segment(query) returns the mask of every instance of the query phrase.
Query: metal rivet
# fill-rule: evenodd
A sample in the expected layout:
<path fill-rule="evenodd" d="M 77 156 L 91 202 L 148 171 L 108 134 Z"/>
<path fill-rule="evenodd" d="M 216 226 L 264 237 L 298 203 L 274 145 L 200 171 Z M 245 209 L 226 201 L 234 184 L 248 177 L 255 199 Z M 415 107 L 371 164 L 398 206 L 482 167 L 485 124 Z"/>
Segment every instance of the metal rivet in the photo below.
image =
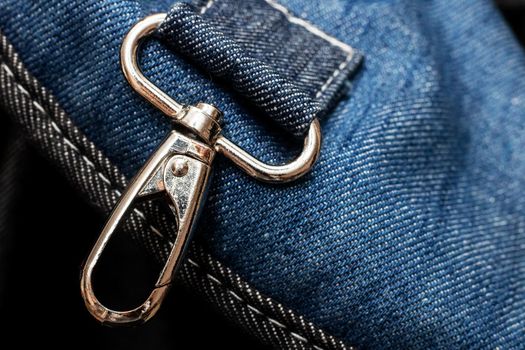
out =
<path fill-rule="evenodd" d="M 187 174 L 188 170 L 188 163 L 186 160 L 182 159 L 177 159 L 173 161 L 171 169 L 174 176 L 181 177 Z"/>

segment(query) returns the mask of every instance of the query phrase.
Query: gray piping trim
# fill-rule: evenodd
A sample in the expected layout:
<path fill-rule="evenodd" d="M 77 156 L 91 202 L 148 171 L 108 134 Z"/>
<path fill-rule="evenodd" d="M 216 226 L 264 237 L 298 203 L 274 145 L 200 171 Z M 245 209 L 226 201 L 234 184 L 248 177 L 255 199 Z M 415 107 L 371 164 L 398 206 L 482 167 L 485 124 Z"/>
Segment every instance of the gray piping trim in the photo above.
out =
<path fill-rule="evenodd" d="M 55 99 L 25 68 L 14 49 L 8 42 L 6 37 L 0 33 L 0 104 L 24 131 L 29 139 L 40 148 L 49 159 L 60 167 L 67 177 L 96 207 L 108 213 L 117 200 L 126 184 L 126 179 L 118 170 L 77 128 L 57 103 Z M 185 284 L 199 291 L 205 298 L 213 303 L 220 311 L 266 343 L 282 349 L 350 349 L 339 340 L 328 334 L 281 304 L 259 293 L 237 275 L 212 257 L 195 243 L 190 248 L 187 261 L 179 273 L 180 280 Z M 151 205 L 136 210 L 130 216 L 125 229 L 151 253 L 161 260 L 169 253 L 169 243 L 162 232 L 170 232 L 171 224 L 155 206 Z"/>

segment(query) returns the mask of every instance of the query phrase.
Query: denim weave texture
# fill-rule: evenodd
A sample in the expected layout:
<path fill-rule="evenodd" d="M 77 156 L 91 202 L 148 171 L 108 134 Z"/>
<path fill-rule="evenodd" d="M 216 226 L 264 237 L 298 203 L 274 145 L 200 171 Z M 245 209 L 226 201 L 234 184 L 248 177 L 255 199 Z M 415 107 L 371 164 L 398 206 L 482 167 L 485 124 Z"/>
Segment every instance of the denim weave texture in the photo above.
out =
<path fill-rule="evenodd" d="M 364 53 L 366 59 L 352 82 L 351 93 L 342 97 L 322 122 L 324 140 L 321 156 L 312 173 L 299 181 L 281 186 L 258 183 L 219 157 L 215 165 L 215 175 L 197 236 L 214 255 L 264 293 L 287 305 L 353 346 L 368 348 L 444 348 L 521 349 L 525 341 L 525 54 L 490 0 L 453 1 L 416 1 L 406 0 L 360 1 L 280 0 L 291 12 Z M 54 0 L 43 2 L 0 0 L 0 27 L 19 51 L 27 66 L 55 95 L 80 128 L 129 176 L 134 174 L 170 128 L 168 121 L 127 87 L 118 65 L 118 50 L 123 36 L 134 23 L 148 13 L 169 11 L 171 1 L 74 1 Z M 143 72 L 175 99 L 187 103 L 203 101 L 219 106 L 225 113 L 227 136 L 266 161 L 278 162 L 294 155 L 296 143 L 280 130 L 255 115 L 254 102 L 230 93 L 227 78 L 212 79 L 197 66 L 211 66 L 192 54 L 186 59 L 151 40 L 143 49 Z M 251 40 L 241 41 L 242 29 L 213 22 L 214 7 L 220 14 L 221 0 L 201 4 L 209 7 L 202 16 L 247 52 Z M 266 14 L 242 12 L 244 1 L 228 7 L 240 18 L 257 17 Z M 276 73 L 286 75 L 286 63 L 295 64 L 295 55 L 276 64 Z M 312 96 L 296 78 L 295 87 Z M 271 5 L 266 10 L 271 16 L 275 10 Z"/>
<path fill-rule="evenodd" d="M 297 88 L 290 81 L 263 62 L 253 58 L 249 55 L 233 40 L 227 37 L 214 26 L 202 19 L 189 4 L 177 4 L 170 11 L 166 20 L 159 28 L 158 33 L 178 51 L 188 56 L 214 76 L 222 78 L 236 90 L 242 93 L 277 121 L 284 129 L 302 136 L 321 108 L 307 93 Z"/>
<path fill-rule="evenodd" d="M 205 3 L 201 10 L 210 20 L 202 18 L 192 5 L 184 4 L 176 4 L 170 11 L 167 18 L 158 31 L 159 37 L 177 51 L 183 54 L 215 77 L 222 78 L 226 85 L 230 86 L 258 107 L 261 113 L 272 119 L 285 130 L 299 137 L 304 137 L 312 120 L 316 117 L 321 117 L 337 96 L 344 92 L 343 85 L 349 74 L 360 61 L 360 55 L 349 47 L 345 51 L 331 44 L 300 26 L 288 22 L 283 13 L 273 10 L 269 12 L 269 5 L 264 1 L 231 1 L 218 1 L 209 8 Z M 226 36 L 222 30 L 232 34 Z"/>

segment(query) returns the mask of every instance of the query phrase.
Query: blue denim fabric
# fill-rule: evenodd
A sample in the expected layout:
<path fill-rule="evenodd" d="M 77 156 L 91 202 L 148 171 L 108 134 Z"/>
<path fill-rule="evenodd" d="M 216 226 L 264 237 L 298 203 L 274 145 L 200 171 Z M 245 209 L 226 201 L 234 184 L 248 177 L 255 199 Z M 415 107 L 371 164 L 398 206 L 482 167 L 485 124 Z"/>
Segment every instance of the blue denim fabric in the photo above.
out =
<path fill-rule="evenodd" d="M 350 47 L 345 50 L 312 33 L 304 27 L 293 23 L 288 20 L 285 13 L 276 10 L 263 0 L 221 0 L 213 2 L 211 7 L 203 3 L 200 8 L 182 3 L 176 4 L 170 11 L 164 23 L 159 27 L 158 36 L 163 41 L 214 76 L 222 79 L 225 84 L 243 95 L 263 113 L 264 117 L 272 119 L 285 130 L 298 137 L 304 137 L 312 120 L 317 117 L 322 117 L 331 106 L 334 100 L 344 92 L 344 82 L 361 60 L 361 55 Z M 204 12 L 202 17 L 198 12 Z"/>
<path fill-rule="evenodd" d="M 248 55 L 242 47 L 211 24 L 203 19 L 193 7 L 187 4 L 177 4 L 170 11 L 164 23 L 159 27 L 158 34 L 181 53 L 190 57 L 192 61 L 203 67 L 214 76 L 224 79 L 225 83 L 244 95 L 278 123 L 282 125 L 283 129 L 303 137 L 310 123 L 321 109 L 318 103 L 304 91 L 298 88 L 284 76 L 265 63 Z"/>
<path fill-rule="evenodd" d="M 311 175 L 287 186 L 265 185 L 253 180 L 225 161 L 219 161 L 199 237 L 220 259 L 262 291 L 286 304 L 351 344 L 374 348 L 522 348 L 525 341 L 525 65 L 524 54 L 490 1 L 342 1 L 282 0 L 282 4 L 336 37 L 363 51 L 367 58 L 354 83 L 351 96 L 343 99 L 323 124 L 324 142 L 321 157 Z M 101 1 L 50 1 L 40 4 L 0 0 L 0 25 L 37 77 L 51 89 L 78 125 L 130 176 L 138 169 L 169 128 L 167 120 L 128 89 L 118 67 L 118 46 L 126 30 L 148 11 L 169 9 L 169 2 Z M 285 158 L 291 143 L 248 116 L 246 107 L 216 87 L 189 64 L 154 42 L 145 49 L 144 71 L 176 99 L 190 103 L 202 99 L 226 110 L 226 133 L 253 153 L 275 161 Z"/>

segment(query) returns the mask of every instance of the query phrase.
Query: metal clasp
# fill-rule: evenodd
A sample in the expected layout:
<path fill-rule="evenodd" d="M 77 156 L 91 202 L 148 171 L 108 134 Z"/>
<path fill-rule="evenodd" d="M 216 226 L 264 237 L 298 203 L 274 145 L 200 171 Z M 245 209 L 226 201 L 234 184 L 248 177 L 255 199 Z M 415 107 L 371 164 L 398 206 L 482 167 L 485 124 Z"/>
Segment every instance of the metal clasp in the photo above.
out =
<path fill-rule="evenodd" d="M 305 139 L 302 153 L 295 160 L 283 165 L 269 165 L 258 160 L 222 135 L 220 126 L 221 112 L 210 104 L 200 103 L 195 106 L 183 106 L 175 101 L 148 80 L 141 72 L 137 60 L 137 51 L 141 39 L 152 33 L 165 18 L 166 14 L 157 14 L 146 17 L 135 25 L 126 36 L 121 47 L 121 65 L 125 76 L 132 87 L 145 98 L 180 125 L 185 131 L 172 130 L 164 141 L 134 178 L 114 209 L 86 261 L 81 277 L 81 292 L 90 313 L 101 322 L 108 324 L 129 324 L 145 322 L 154 315 L 162 303 L 173 277 L 183 257 L 205 196 L 209 181 L 212 162 L 216 153 L 220 153 L 232 161 L 251 176 L 259 180 L 275 183 L 291 181 L 298 178 L 308 172 L 315 162 L 319 154 L 321 142 L 321 134 L 319 122 L 314 120 Z M 143 304 L 134 309 L 125 311 L 115 311 L 107 308 L 97 299 L 93 290 L 92 279 L 93 271 L 109 240 L 129 209 L 135 201 L 160 193 L 166 193 L 177 221 L 177 235 L 169 256 L 151 293 Z"/>

